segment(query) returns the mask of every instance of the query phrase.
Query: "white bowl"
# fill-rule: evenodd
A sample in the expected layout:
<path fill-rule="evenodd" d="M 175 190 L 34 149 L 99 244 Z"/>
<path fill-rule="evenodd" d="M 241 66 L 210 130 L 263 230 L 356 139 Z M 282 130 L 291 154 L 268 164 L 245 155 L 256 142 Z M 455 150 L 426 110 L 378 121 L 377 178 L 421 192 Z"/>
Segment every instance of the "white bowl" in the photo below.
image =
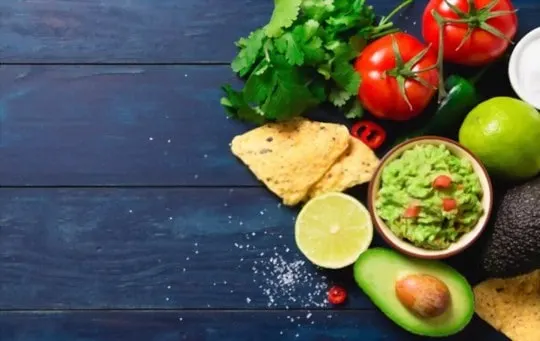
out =
<path fill-rule="evenodd" d="M 452 140 L 440 137 L 432 136 L 425 136 L 408 140 L 396 146 L 383 157 L 369 185 L 368 194 L 368 207 L 376 229 L 383 239 L 393 248 L 400 252 L 414 257 L 428 259 L 441 259 L 450 257 L 463 251 L 475 242 L 484 230 L 491 214 L 493 203 L 493 190 L 491 180 L 486 169 L 478 159 L 467 149 L 458 143 Z M 379 216 L 376 211 L 375 204 L 380 187 L 382 171 L 388 163 L 401 156 L 403 152 L 420 144 L 433 144 L 438 145 L 443 144 L 453 153 L 458 156 L 468 159 L 471 163 L 475 172 L 478 176 L 483 190 L 483 195 L 481 203 L 485 212 L 471 231 L 465 234 L 448 248 L 444 250 L 431 250 L 418 247 L 396 236 Z"/>
<path fill-rule="evenodd" d="M 540 26 L 528 33 L 517 43 L 512 52 L 509 63 L 508 70 L 509 79 L 512 87 L 520 99 L 534 106 L 535 108 L 540 109 Z"/>

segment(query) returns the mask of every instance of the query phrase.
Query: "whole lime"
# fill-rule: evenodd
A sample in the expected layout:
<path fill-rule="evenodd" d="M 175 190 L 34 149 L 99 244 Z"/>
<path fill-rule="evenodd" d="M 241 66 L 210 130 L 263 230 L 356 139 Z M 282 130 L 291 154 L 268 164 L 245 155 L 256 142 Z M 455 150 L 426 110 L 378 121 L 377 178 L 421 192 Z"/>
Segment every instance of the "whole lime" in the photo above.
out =
<path fill-rule="evenodd" d="M 467 115 L 459 131 L 459 142 L 477 155 L 488 170 L 493 176 L 516 180 L 531 178 L 540 173 L 540 113 L 532 106 L 520 100 L 509 97 L 494 97 L 479 104 Z"/>

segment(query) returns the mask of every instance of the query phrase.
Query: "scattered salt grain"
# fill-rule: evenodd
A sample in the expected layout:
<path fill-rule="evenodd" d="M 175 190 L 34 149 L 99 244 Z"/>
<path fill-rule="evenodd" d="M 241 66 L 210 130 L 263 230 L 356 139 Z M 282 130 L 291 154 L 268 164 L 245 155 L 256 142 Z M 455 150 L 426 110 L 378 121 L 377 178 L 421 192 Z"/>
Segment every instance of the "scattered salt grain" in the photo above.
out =
<path fill-rule="evenodd" d="M 167 143 L 171 143 L 171 139 L 169 139 L 168 138 Z"/>
<path fill-rule="evenodd" d="M 152 141 L 155 139 L 153 137 L 149 137 L 149 140 Z"/>
<path fill-rule="evenodd" d="M 180 316 L 179 321 L 183 321 L 183 318 L 181 317 Z"/>
<path fill-rule="evenodd" d="M 171 216 L 170 215 L 169 220 L 173 220 L 173 217 Z"/>
<path fill-rule="evenodd" d="M 130 208 L 129 213 L 133 213 L 133 209 L 132 211 Z"/>
<path fill-rule="evenodd" d="M 327 284 L 322 278 L 312 271 L 304 259 L 291 260 L 284 256 L 283 252 L 287 253 L 291 250 L 288 247 L 284 246 L 275 251 L 274 255 L 259 261 L 254 261 L 252 268 L 254 283 L 259 285 L 263 296 L 267 298 L 267 307 L 280 307 L 285 306 L 287 310 L 292 301 L 295 306 L 308 307 L 325 307 L 325 303 Z M 261 251 L 260 256 L 265 255 Z"/>
<path fill-rule="evenodd" d="M 251 299 L 248 297 L 247 296 L 246 301 L 248 304 L 251 302 Z"/>
<path fill-rule="evenodd" d="M 194 176 L 194 179 L 198 179 L 199 177 L 198 173 L 197 175 L 196 173 Z"/>
<path fill-rule="evenodd" d="M 209 155 L 205 154 L 203 156 L 205 159 L 209 157 L 207 156 Z"/>
<path fill-rule="evenodd" d="M 308 313 L 306 316 L 306 319 L 310 319 L 312 315 L 312 313 Z"/>

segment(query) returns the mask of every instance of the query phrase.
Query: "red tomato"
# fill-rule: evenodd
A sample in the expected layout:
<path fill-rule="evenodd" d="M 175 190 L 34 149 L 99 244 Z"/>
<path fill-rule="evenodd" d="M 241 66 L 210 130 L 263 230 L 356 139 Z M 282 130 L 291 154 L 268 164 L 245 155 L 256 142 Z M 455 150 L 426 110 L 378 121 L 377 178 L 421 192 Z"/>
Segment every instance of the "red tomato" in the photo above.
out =
<path fill-rule="evenodd" d="M 355 68 L 363 80 L 359 89 L 359 99 L 364 108 L 378 118 L 399 121 L 409 120 L 419 115 L 429 103 L 437 89 L 439 78 L 439 72 L 437 68 L 437 55 L 425 45 L 412 35 L 400 32 L 382 37 L 369 44 L 362 52 L 355 62 Z M 399 62 L 398 55 L 392 46 L 394 37 L 403 63 Z M 413 65 L 406 65 L 416 56 L 422 56 L 417 63 L 412 60 Z M 401 89 L 398 81 L 399 77 L 404 80 Z M 419 55 L 425 51 L 425 56 Z"/>
<path fill-rule="evenodd" d="M 452 179 L 448 176 L 444 175 L 439 175 L 441 176 L 437 176 L 433 182 L 432 186 L 436 189 L 446 189 L 450 187 L 452 183 Z"/>
<path fill-rule="evenodd" d="M 457 206 L 457 203 L 455 199 L 451 198 L 444 198 L 442 203 L 444 211 L 450 211 L 454 210 Z"/>
<path fill-rule="evenodd" d="M 407 218 L 415 218 L 419 215 L 420 211 L 420 207 L 416 205 L 412 204 L 405 210 L 404 217 Z"/>
<path fill-rule="evenodd" d="M 510 0 L 430 0 L 424 11 L 422 26 L 422 34 L 425 41 L 432 44 L 433 49 L 439 49 L 439 25 L 431 12 L 435 10 L 445 20 L 467 20 L 471 23 L 447 23 L 443 32 L 444 60 L 462 65 L 475 66 L 486 64 L 500 57 L 506 50 L 517 31 L 518 22 L 515 10 Z M 469 9 L 469 1 L 473 2 L 475 8 Z M 500 36 L 494 34 L 493 29 L 499 32 Z M 451 8 L 446 2 L 454 5 L 455 9 Z"/>

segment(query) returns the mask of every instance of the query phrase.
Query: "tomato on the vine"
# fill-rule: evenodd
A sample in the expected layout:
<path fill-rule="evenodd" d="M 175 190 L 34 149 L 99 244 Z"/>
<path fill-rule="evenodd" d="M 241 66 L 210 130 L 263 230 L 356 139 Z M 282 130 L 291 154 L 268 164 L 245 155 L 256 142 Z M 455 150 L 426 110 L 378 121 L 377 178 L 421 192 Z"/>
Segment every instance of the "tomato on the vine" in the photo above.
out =
<path fill-rule="evenodd" d="M 441 20 L 445 21 L 442 35 L 444 60 L 458 64 L 470 66 L 477 66 L 486 64 L 500 57 L 507 49 L 517 31 L 518 22 L 514 7 L 510 0 L 430 0 L 424 11 L 422 19 L 422 34 L 425 41 L 431 44 L 435 50 L 439 48 L 440 31 L 441 23 L 436 19 L 437 13 Z"/>
<path fill-rule="evenodd" d="M 355 62 L 355 68 L 362 78 L 358 96 L 363 107 L 378 118 L 399 121 L 409 120 L 417 116 L 427 107 L 436 91 L 439 80 L 439 73 L 436 53 L 412 35 L 400 32 L 384 36 L 370 43 L 362 52 Z"/>

